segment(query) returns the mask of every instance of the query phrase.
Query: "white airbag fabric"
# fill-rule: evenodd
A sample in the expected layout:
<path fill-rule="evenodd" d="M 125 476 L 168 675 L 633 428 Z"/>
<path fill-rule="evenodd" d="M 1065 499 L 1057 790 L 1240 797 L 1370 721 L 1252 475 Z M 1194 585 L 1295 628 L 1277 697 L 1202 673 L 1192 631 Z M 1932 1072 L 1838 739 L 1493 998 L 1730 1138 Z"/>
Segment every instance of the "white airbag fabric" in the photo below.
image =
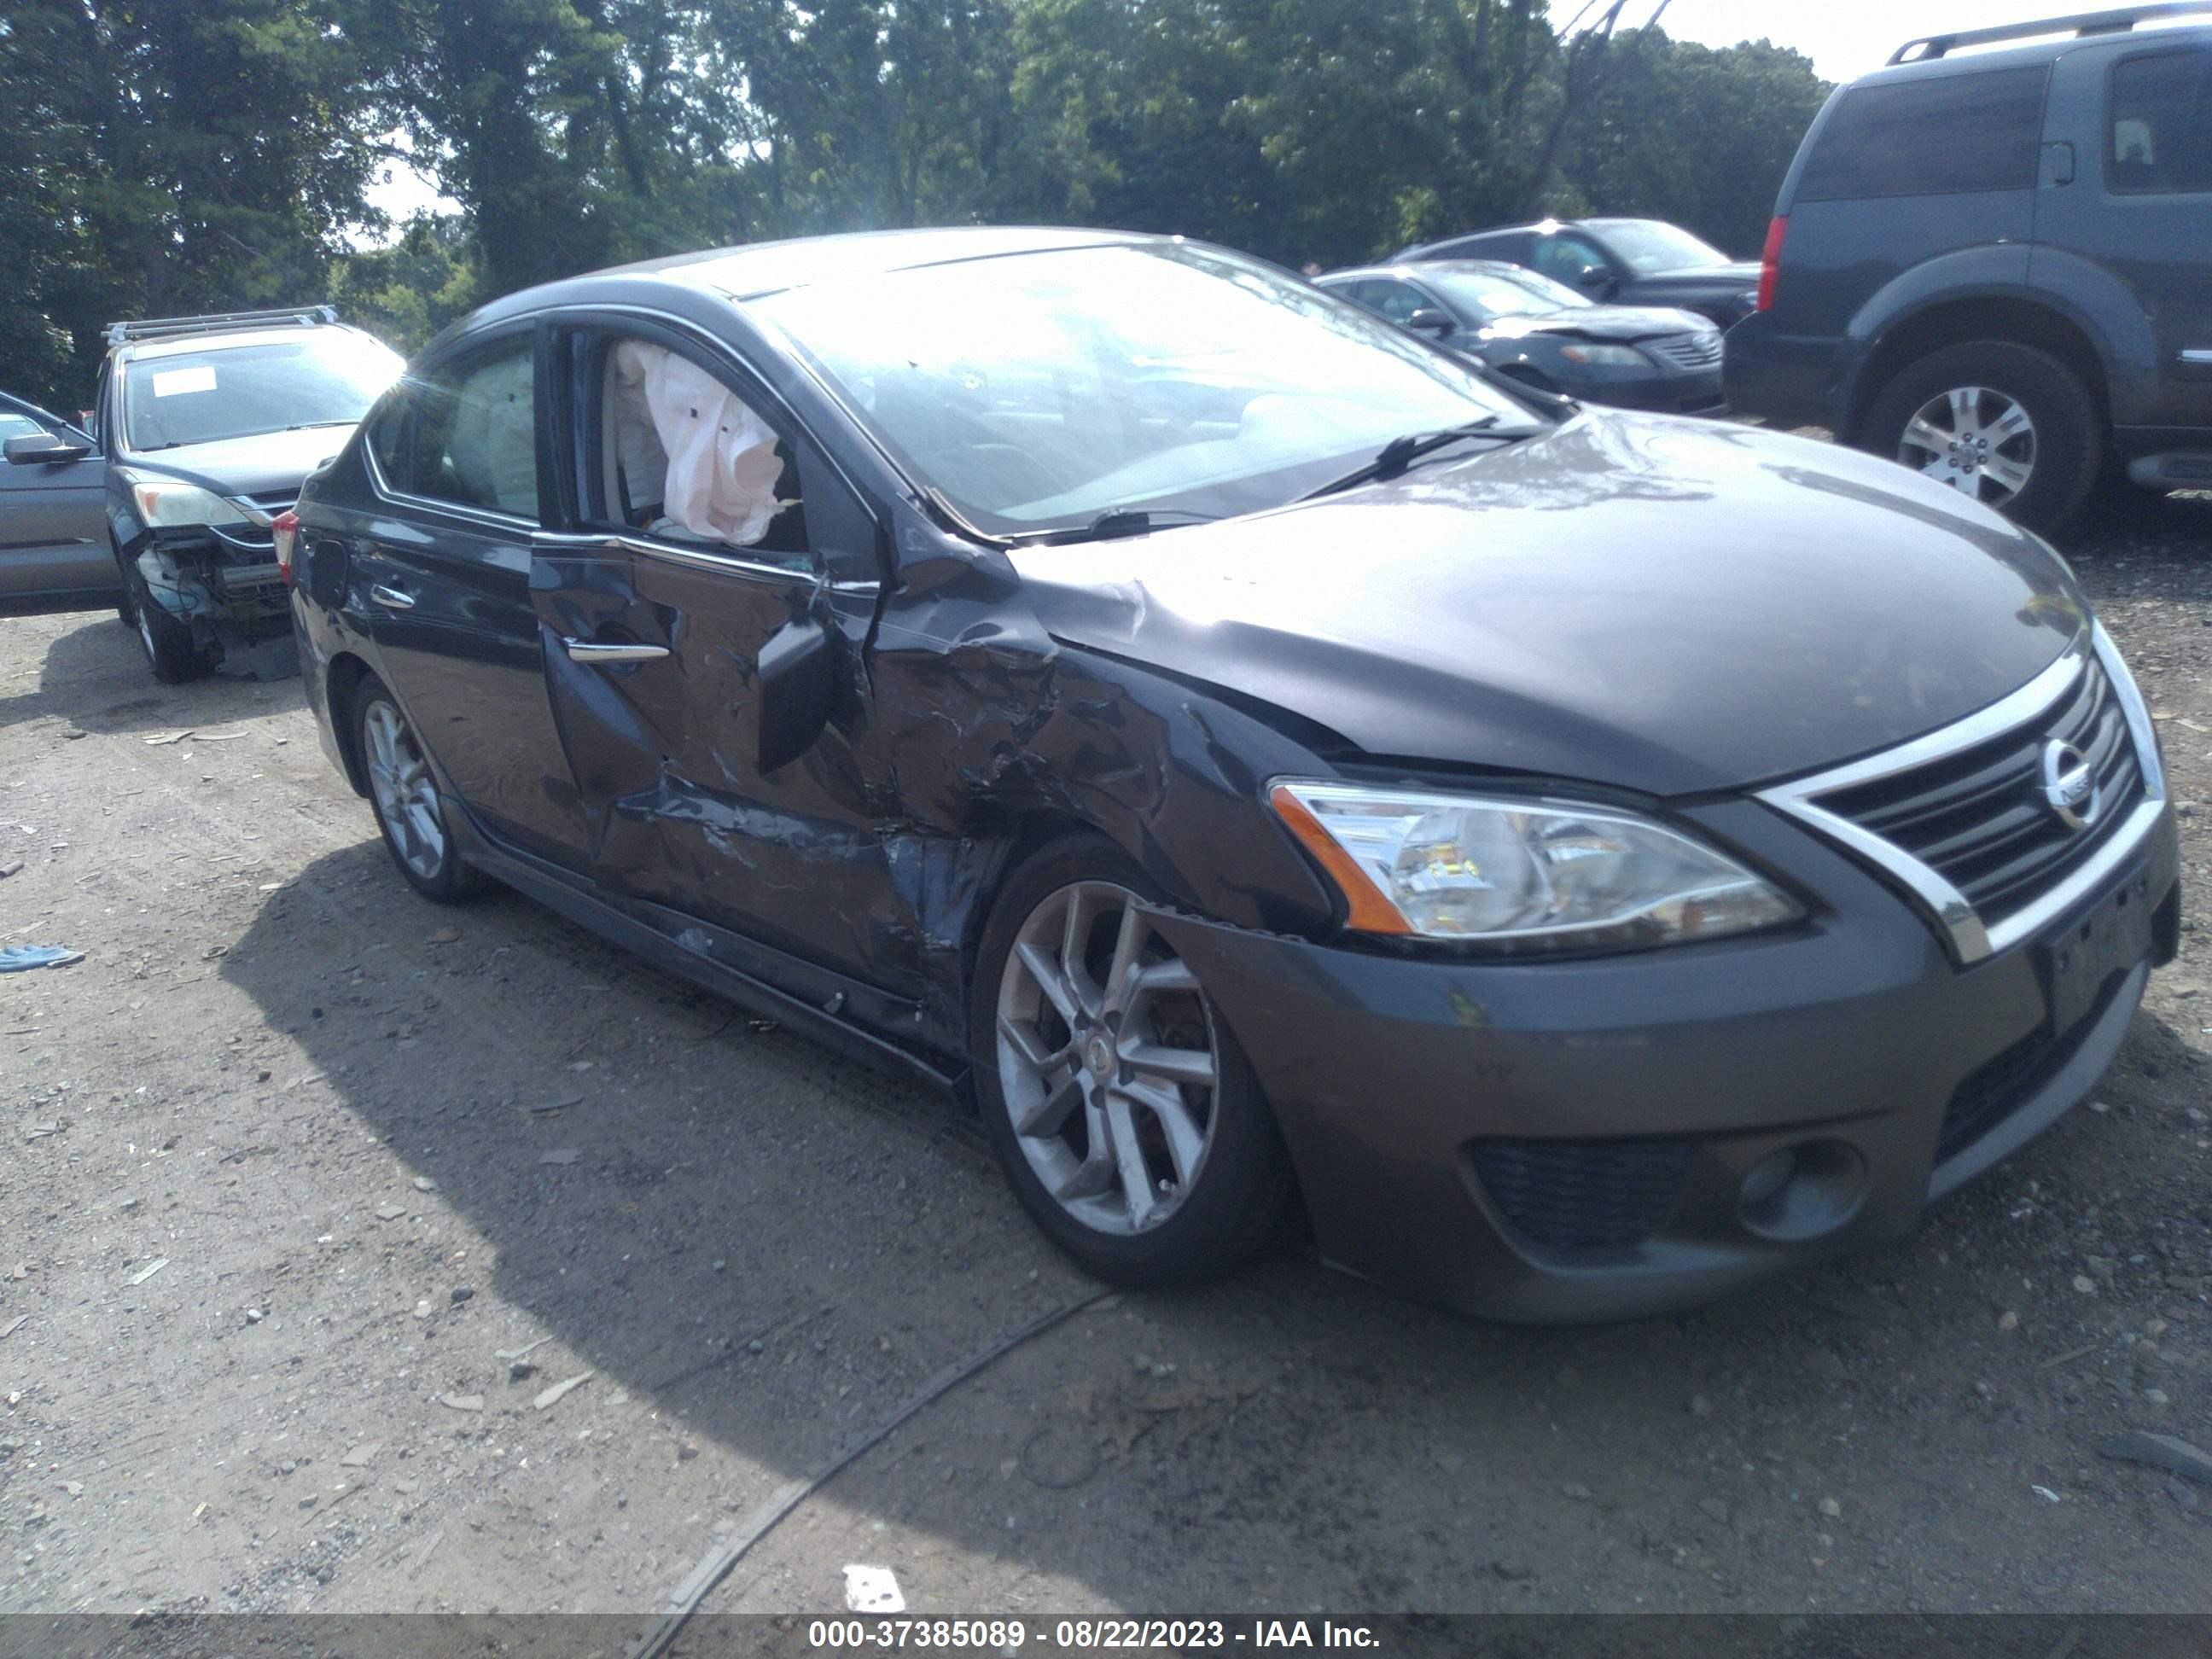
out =
<path fill-rule="evenodd" d="M 637 341 L 623 341 L 612 355 L 618 451 L 630 477 L 640 477 L 647 424 L 665 460 L 662 509 L 671 527 L 696 537 L 741 546 L 759 541 L 782 506 L 775 491 L 782 471 L 775 433 L 720 380 L 696 364 L 663 348 Z"/>

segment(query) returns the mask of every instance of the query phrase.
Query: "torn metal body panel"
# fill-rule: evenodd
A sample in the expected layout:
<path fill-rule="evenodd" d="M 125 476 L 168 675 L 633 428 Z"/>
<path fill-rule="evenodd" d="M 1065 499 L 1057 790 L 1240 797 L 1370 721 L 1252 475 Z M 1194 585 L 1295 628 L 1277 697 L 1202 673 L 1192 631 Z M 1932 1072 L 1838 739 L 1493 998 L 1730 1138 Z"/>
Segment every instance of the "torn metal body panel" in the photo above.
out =
<path fill-rule="evenodd" d="M 1452 450 L 1331 493 L 1346 458 L 1324 455 L 1261 510 L 1103 513 L 1034 537 L 977 529 L 976 489 L 1029 489 L 1053 448 L 1035 377 L 1002 376 L 995 413 L 1035 441 L 954 447 L 983 483 L 948 495 L 860 395 L 769 325 L 747 296 L 811 281 L 805 249 L 787 246 L 604 274 L 505 299 L 441 338 L 303 497 L 293 613 L 325 746 L 365 794 L 362 692 L 380 686 L 416 733 L 459 857 L 678 973 L 992 1109 L 1025 1053 L 1055 1079 L 1021 1109 L 1028 1136 L 1072 1110 L 1072 1067 L 1101 1098 L 1163 1098 L 1137 1072 L 1252 1085 L 1327 1260 L 1446 1305 L 1516 1320 L 1607 1319 L 1687 1304 L 1909 1230 L 1928 1203 L 2045 1125 L 2092 1086 L 2179 928 L 2175 835 L 2148 714 L 2062 562 L 2035 538 L 1885 464 L 1770 434 L 1611 412 L 1447 431 Z M 604 395 L 609 356 L 635 337 L 685 354 L 776 436 L 778 514 L 757 542 L 710 545 L 670 537 Z M 509 384 L 524 353 L 534 368 L 537 500 L 457 501 L 436 424 L 495 360 Z M 1184 258 L 1168 240 L 1000 232 L 860 239 L 813 257 L 836 270 L 1124 246 Z M 1058 890 L 1136 898 L 1097 941 L 1075 897 L 1048 931 L 1013 900 L 1075 833 L 1110 844 L 1115 871 Z M 1124 1133 L 1113 1155 L 1158 1176 L 1147 1215 L 1222 1152 L 1168 1103 L 1158 1146 Z M 1221 455 L 1220 366 L 1196 360 L 1193 450 Z M 1249 441 L 1273 465 L 1299 427 L 1276 401 Z M 1332 335 L 1369 326 L 1334 300 L 1284 289 Z M 1178 1048 L 1143 997 L 1196 999 Z M 1183 418 L 1167 398 L 1130 416 L 1137 442 Z M 1087 1152 L 1066 1187 L 1095 1206 L 1103 1161 Z M 1969 797 L 2000 815 L 1980 827 L 1954 817 Z"/>
<path fill-rule="evenodd" d="M 289 649 L 289 599 L 270 549 L 210 532 L 140 534 L 133 562 L 146 596 L 188 628 L 223 672 L 264 680 L 291 678 L 299 672 L 296 654 Z"/>

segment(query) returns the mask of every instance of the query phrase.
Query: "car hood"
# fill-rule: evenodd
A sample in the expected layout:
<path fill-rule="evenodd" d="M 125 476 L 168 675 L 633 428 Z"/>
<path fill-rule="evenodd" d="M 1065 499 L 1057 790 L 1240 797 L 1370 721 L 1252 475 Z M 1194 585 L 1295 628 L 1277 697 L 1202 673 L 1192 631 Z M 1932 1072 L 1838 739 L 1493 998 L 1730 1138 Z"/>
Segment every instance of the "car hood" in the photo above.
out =
<path fill-rule="evenodd" d="M 124 463 L 137 469 L 175 476 L 226 496 L 259 495 L 296 490 L 307 477 L 343 449 L 356 428 L 348 424 L 317 427 L 200 443 L 127 456 Z"/>
<path fill-rule="evenodd" d="M 1370 754 L 1609 784 L 1663 796 L 1737 787 L 1827 766 L 1946 725 L 2012 692 L 2057 658 L 2086 623 L 2088 611 L 2063 564 L 2034 538 L 1953 492 L 1858 453 L 1749 428 L 1591 410 L 1541 436 L 1274 513 L 1099 544 L 1024 548 L 1011 555 L 1043 623 L 1059 639 L 1223 688 L 1318 722 Z"/>
<path fill-rule="evenodd" d="M 1485 340 L 1512 340 L 1535 335 L 1597 341 L 1627 342 L 1713 331 L 1713 325 L 1700 314 L 1668 307 L 1616 306 L 1576 307 L 1545 315 L 1498 317 L 1480 332 Z"/>
<path fill-rule="evenodd" d="M 1696 267 L 1641 275 L 1634 278 L 1634 289 L 1640 296 L 1656 297 L 1676 293 L 1686 295 L 1732 294 L 1755 289 L 1759 281 L 1762 269 L 1757 262 L 1738 262 L 1720 265 Z"/>

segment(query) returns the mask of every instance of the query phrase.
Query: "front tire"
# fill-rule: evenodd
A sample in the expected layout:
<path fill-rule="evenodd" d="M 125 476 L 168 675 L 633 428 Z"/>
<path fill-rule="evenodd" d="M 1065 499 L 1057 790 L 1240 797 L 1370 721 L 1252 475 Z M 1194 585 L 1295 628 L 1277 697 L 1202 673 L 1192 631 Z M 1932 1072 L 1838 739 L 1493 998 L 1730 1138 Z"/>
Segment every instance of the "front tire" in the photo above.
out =
<path fill-rule="evenodd" d="M 1218 1279 L 1255 1261 L 1281 1240 L 1296 1201 L 1290 1161 L 1248 1060 L 1196 979 L 1138 906 L 1157 890 L 1139 867 L 1103 839 L 1084 836 L 1054 843 L 1018 868 L 1000 896 L 983 939 L 971 991 L 971 1050 L 987 1134 L 1021 1203 L 1046 1235 L 1088 1273 L 1112 1283 L 1147 1287 Z"/>
<path fill-rule="evenodd" d="M 165 684 L 183 684 L 208 675 L 211 667 L 206 653 L 195 642 L 190 626 L 172 616 L 151 592 L 143 578 L 136 569 L 123 566 L 124 599 L 119 611 L 131 625 L 155 678 Z"/>
<path fill-rule="evenodd" d="M 459 857 L 447 822 L 445 805 L 420 742 L 391 692 L 372 676 L 363 679 L 353 700 L 355 734 L 382 840 L 396 866 L 418 893 L 436 903 L 457 903 L 475 896 L 486 888 L 487 879 Z"/>
<path fill-rule="evenodd" d="M 2005 341 L 1965 343 L 1936 351 L 1899 373 L 1875 397 L 1860 434 L 1860 447 L 1903 464 L 2036 530 L 2055 529 L 2077 513 L 2100 472 L 2105 445 L 2104 423 L 2094 396 L 2072 369 L 2047 352 Z"/>

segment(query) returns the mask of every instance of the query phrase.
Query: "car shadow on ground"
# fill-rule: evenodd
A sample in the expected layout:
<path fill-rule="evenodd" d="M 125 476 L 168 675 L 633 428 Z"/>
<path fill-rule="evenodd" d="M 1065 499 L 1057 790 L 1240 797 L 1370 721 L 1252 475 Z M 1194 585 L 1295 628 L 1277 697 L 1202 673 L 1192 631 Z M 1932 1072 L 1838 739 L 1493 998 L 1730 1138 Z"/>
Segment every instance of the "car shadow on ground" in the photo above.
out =
<path fill-rule="evenodd" d="M 110 611 L 84 613 L 82 623 L 52 640 L 34 690 L 0 686 L 0 727 L 47 717 L 95 735 L 156 732 L 252 716 L 297 705 L 302 694 L 298 678 L 262 682 L 214 675 L 177 686 L 155 681 L 133 632 Z M 0 619 L 0 626 L 21 623 L 21 619 Z"/>
<path fill-rule="evenodd" d="M 1022 1346 L 869 1453 L 811 1501 L 829 1531 L 762 1544 L 712 1605 L 836 1605 L 817 1559 L 882 1521 L 933 1543 L 898 1569 L 936 1607 L 957 1606 L 959 1562 L 985 1556 L 1054 1583 L 1122 1606 L 1498 1609 L 1903 1605 L 1908 1584 L 1929 1607 L 1984 1583 L 1977 1511 L 2001 1508 L 1994 1527 L 2056 1605 L 2094 1605 L 2076 1523 L 2023 1536 L 2010 1478 L 1959 1484 L 1958 1470 L 2094 1462 L 2059 1377 L 2036 1370 L 2070 1329 L 2032 1311 L 2022 1338 L 2000 1334 L 1999 1310 L 2045 1299 L 2049 1220 L 2111 1183 L 2112 1149 L 2075 1118 L 1942 1207 L 1913 1240 L 1695 1314 L 1589 1330 L 1511 1330 L 1434 1313 L 1293 1259 L 1199 1292 L 1127 1297 Z M 577 1363 L 654 1405 L 665 1441 L 638 1447 L 628 1479 L 661 1483 L 672 1513 L 745 1508 L 881 1419 L 926 1378 L 1042 1312 L 1095 1291 L 1036 1236 L 954 1109 L 696 991 L 512 894 L 448 910 L 416 901 L 372 839 L 319 859 L 262 908 L 220 969 L 304 1049 L 337 1109 L 388 1144 L 436 1194 L 362 1189 L 358 1229 L 378 1202 L 451 1207 L 484 1242 L 465 1271 L 555 1336 Z M 447 1291 L 459 1271 L 413 1237 L 414 1217 L 372 1236 L 434 1305 L 418 1327 L 401 1301 L 377 1313 L 395 1344 L 426 1332 L 425 1385 L 514 1399 L 490 1352 L 519 1332 L 475 1328 Z M 710 1439 L 763 1473 L 747 1491 L 692 1490 L 683 1443 Z M 2168 1054 L 2179 1040 L 2146 1016 L 2130 1053 Z"/>

